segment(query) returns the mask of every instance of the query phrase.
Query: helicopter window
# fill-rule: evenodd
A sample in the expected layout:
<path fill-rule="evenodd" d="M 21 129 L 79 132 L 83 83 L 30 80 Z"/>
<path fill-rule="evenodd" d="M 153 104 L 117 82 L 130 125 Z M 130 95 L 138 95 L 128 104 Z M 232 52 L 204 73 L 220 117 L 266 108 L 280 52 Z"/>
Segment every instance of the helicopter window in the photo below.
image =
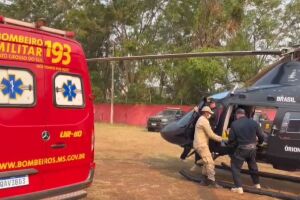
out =
<path fill-rule="evenodd" d="M 253 120 L 254 120 L 259 124 L 263 131 L 264 132 L 269 134 L 271 132 L 271 128 L 273 124 L 273 122 L 277 112 L 277 110 L 276 108 L 264 107 L 256 107 L 253 116 Z"/>
<path fill-rule="evenodd" d="M 246 116 L 252 118 L 260 125 L 264 133 L 268 134 L 271 132 L 271 128 L 273 124 L 273 122 L 277 112 L 277 108 L 267 107 L 257 107 L 253 106 L 237 105 L 233 105 L 228 108 L 228 109 L 226 117 L 224 122 L 223 133 L 226 132 L 228 133 L 230 129 L 231 124 L 235 119 L 235 111 L 239 108 L 243 108 L 246 112 Z"/>
<path fill-rule="evenodd" d="M 214 114 L 211 119 L 210 122 L 213 129 L 217 127 L 214 126 L 217 126 L 221 115 L 223 112 L 224 108 L 223 104 L 219 103 L 220 102 L 215 102 L 215 107 L 211 109 L 214 113 Z M 185 126 L 191 122 L 195 120 L 194 119 L 199 117 L 199 114 L 194 111 L 194 109 L 191 110 L 191 111 L 185 114 L 182 118 L 177 121 L 177 124 L 182 127 Z"/>
<path fill-rule="evenodd" d="M 210 120 L 210 123 L 213 128 L 216 128 L 219 122 L 221 114 L 223 113 L 224 109 L 224 108 L 223 104 L 220 103 L 216 103 L 215 108 L 212 108 L 212 110 L 214 113 Z"/>
<path fill-rule="evenodd" d="M 179 120 L 177 122 L 180 127 L 186 126 L 190 121 L 192 118 L 193 114 L 195 111 L 193 110 L 191 111 L 186 114 Z"/>
<path fill-rule="evenodd" d="M 284 117 L 281 128 L 281 132 L 285 133 L 300 133 L 300 113 L 298 112 L 287 112 Z"/>

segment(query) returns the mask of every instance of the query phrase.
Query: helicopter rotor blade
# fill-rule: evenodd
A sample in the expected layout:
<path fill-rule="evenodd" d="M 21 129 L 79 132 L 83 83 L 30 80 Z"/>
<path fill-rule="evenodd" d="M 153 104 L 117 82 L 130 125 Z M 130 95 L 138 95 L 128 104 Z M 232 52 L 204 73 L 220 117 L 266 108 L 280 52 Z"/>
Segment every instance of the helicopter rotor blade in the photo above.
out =
<path fill-rule="evenodd" d="M 91 58 L 87 59 L 87 62 L 98 62 L 96 61 L 102 62 L 113 61 L 134 60 L 157 59 L 171 59 L 186 58 L 207 57 L 224 57 L 245 56 L 266 55 L 276 55 L 280 56 L 283 52 L 280 50 L 263 50 L 259 51 L 235 51 L 215 52 L 204 52 L 184 53 L 167 54 L 155 55 L 145 55 L 135 56 L 115 57 L 107 57 Z"/>

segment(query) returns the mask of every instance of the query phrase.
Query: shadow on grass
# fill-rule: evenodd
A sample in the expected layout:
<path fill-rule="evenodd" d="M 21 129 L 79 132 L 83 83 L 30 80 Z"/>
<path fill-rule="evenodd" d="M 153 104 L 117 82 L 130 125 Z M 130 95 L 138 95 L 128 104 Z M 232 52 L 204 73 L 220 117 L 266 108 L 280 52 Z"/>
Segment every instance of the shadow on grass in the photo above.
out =
<path fill-rule="evenodd" d="M 180 169 L 184 169 L 189 170 L 193 165 L 192 159 L 187 162 L 182 162 L 179 158 L 163 155 L 156 157 L 149 157 L 144 160 L 143 161 L 151 168 L 159 171 L 160 173 L 170 177 L 175 178 L 179 180 L 187 180 L 179 174 Z M 293 194 L 300 194 L 299 184 L 286 181 L 272 180 L 274 179 L 260 177 L 261 181 L 262 188 L 278 191 L 285 192 Z M 222 169 L 216 169 L 216 179 L 232 182 L 232 175 L 230 171 L 220 170 Z M 251 180 L 250 175 L 242 174 L 242 179 L 244 184 L 251 186 L 253 184 Z M 195 176 L 201 176 L 201 168 L 199 167 L 193 172 L 190 172 Z"/>
<path fill-rule="evenodd" d="M 159 171 L 160 173 L 173 178 L 179 179 L 183 179 L 183 178 L 179 173 L 180 170 L 184 168 L 188 169 L 190 167 L 194 164 L 193 163 L 192 161 L 184 162 L 182 161 L 178 158 L 170 156 L 164 155 L 158 155 L 160 156 L 152 157 L 148 157 L 143 160 L 143 162 L 147 164 L 149 167 L 150 168 Z"/>

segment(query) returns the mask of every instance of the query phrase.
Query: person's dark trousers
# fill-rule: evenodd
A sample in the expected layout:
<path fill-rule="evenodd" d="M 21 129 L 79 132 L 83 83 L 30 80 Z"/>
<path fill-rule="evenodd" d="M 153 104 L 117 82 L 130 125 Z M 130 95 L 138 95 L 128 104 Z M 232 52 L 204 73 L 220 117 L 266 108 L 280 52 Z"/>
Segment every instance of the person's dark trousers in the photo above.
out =
<path fill-rule="evenodd" d="M 192 150 L 192 146 L 190 145 L 186 145 L 182 147 L 184 148 L 184 149 L 180 157 L 180 159 L 185 160 L 183 159 L 187 159 L 186 158 L 191 151 Z"/>
<path fill-rule="evenodd" d="M 250 174 L 251 177 L 254 184 L 259 184 L 258 167 L 257 168 L 256 157 L 256 149 L 243 149 L 237 148 L 233 155 L 231 155 L 231 167 L 233 179 L 236 187 L 242 187 L 242 183 L 240 171 L 244 162 L 246 161 L 247 162 Z"/>

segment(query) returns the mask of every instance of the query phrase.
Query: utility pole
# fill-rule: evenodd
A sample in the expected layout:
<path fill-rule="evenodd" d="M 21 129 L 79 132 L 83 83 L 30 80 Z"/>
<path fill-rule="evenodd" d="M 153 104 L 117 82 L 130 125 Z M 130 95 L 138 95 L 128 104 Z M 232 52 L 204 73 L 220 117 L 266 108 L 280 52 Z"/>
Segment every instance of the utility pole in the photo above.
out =
<path fill-rule="evenodd" d="M 112 73 L 111 78 L 111 104 L 110 119 L 110 123 L 113 124 L 114 122 L 113 117 L 114 119 L 114 68 L 115 62 L 111 62 L 111 70 L 112 68 L 111 73 Z"/>
<path fill-rule="evenodd" d="M 112 72 L 111 79 L 111 104 L 110 119 L 110 123 L 113 124 L 114 122 L 114 72 L 115 62 L 111 62 L 111 74 Z M 112 53 L 114 57 L 115 55 L 115 44 L 114 42 L 113 48 L 113 52 Z"/>

